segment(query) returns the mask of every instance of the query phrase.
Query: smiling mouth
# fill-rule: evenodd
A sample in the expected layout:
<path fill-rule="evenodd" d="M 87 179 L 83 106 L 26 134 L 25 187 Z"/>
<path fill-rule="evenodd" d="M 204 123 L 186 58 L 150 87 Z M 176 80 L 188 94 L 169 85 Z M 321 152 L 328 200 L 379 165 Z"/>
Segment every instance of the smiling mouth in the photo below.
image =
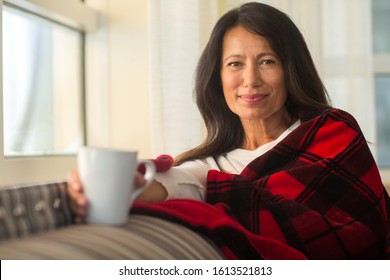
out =
<path fill-rule="evenodd" d="M 263 100 L 269 96 L 266 94 L 245 94 L 238 97 L 240 98 L 240 99 L 246 102 L 250 103 L 254 103 L 259 102 Z"/>

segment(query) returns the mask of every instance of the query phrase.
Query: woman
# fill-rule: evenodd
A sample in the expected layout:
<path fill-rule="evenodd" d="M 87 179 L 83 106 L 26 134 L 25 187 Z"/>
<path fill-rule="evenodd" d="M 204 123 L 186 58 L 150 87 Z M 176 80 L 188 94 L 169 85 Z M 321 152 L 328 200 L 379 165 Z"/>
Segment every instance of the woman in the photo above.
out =
<path fill-rule="evenodd" d="M 214 28 L 209 41 L 198 63 L 195 91 L 197 104 L 207 127 L 207 136 L 203 144 L 176 157 L 174 168 L 157 175 L 154 184 L 141 194 L 132 210 L 135 213 L 152 215 L 178 222 L 207 236 L 220 248 L 227 258 L 261 258 L 282 259 L 301 258 L 324 259 L 386 258 L 386 239 L 389 231 L 388 196 L 384 188 L 377 168 L 361 131 L 353 117 L 343 111 L 331 108 L 326 91 L 318 75 L 303 37 L 289 17 L 275 8 L 259 3 L 247 3 L 221 17 Z M 75 172 L 70 180 L 69 192 L 72 199 L 72 207 L 78 219 L 82 221 L 88 206 Z M 138 173 L 136 184 L 141 183 L 143 177 Z"/>

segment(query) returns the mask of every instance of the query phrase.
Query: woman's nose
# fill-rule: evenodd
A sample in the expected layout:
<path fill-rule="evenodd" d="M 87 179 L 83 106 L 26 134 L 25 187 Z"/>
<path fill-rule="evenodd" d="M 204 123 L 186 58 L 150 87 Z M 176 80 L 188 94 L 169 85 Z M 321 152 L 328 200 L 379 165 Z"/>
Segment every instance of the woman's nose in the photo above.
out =
<path fill-rule="evenodd" d="M 243 78 L 244 86 L 247 87 L 258 87 L 262 85 L 262 82 L 260 70 L 256 65 L 249 64 L 248 66 L 247 64 L 243 72 Z"/>

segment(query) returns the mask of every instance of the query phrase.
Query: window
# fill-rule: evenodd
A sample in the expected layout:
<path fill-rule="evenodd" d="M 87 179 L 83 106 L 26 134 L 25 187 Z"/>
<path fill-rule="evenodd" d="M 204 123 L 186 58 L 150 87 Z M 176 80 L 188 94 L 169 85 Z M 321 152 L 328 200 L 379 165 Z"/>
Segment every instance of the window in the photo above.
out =
<path fill-rule="evenodd" d="M 32 183 L 36 181 L 63 179 L 69 169 L 75 166 L 75 154 L 79 146 L 84 143 L 84 114 L 83 103 L 85 84 L 84 58 L 85 48 L 84 38 L 87 31 L 95 29 L 97 16 L 95 11 L 81 1 L 75 0 L 4 0 L 1 5 L 2 39 L 0 87 L 2 94 L 0 100 L 1 130 L 0 186 L 12 184 Z"/>
<path fill-rule="evenodd" d="M 379 167 L 381 168 L 390 169 L 390 128 L 388 121 L 390 118 L 390 34 L 388 31 L 388 27 L 390 24 L 390 2 L 386 0 L 372 0 L 373 10 L 373 39 L 375 83 L 376 110 L 377 136 L 377 158 Z"/>
<path fill-rule="evenodd" d="M 5 157 L 16 156 L 31 156 L 75 153 L 77 149 L 83 142 L 82 98 L 83 94 L 83 32 L 78 31 L 17 9 L 5 6 L 3 10 L 3 74 L 4 152 Z"/>

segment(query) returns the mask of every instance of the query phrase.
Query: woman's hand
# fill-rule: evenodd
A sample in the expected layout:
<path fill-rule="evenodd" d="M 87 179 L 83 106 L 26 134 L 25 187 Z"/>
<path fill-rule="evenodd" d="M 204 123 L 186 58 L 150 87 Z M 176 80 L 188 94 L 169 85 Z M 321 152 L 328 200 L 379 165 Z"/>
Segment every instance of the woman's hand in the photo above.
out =
<path fill-rule="evenodd" d="M 83 223 L 87 214 L 88 208 L 88 201 L 84 194 L 82 184 L 77 169 L 74 169 L 69 173 L 67 183 L 67 191 L 70 202 L 70 208 L 75 216 L 75 223 Z"/>

